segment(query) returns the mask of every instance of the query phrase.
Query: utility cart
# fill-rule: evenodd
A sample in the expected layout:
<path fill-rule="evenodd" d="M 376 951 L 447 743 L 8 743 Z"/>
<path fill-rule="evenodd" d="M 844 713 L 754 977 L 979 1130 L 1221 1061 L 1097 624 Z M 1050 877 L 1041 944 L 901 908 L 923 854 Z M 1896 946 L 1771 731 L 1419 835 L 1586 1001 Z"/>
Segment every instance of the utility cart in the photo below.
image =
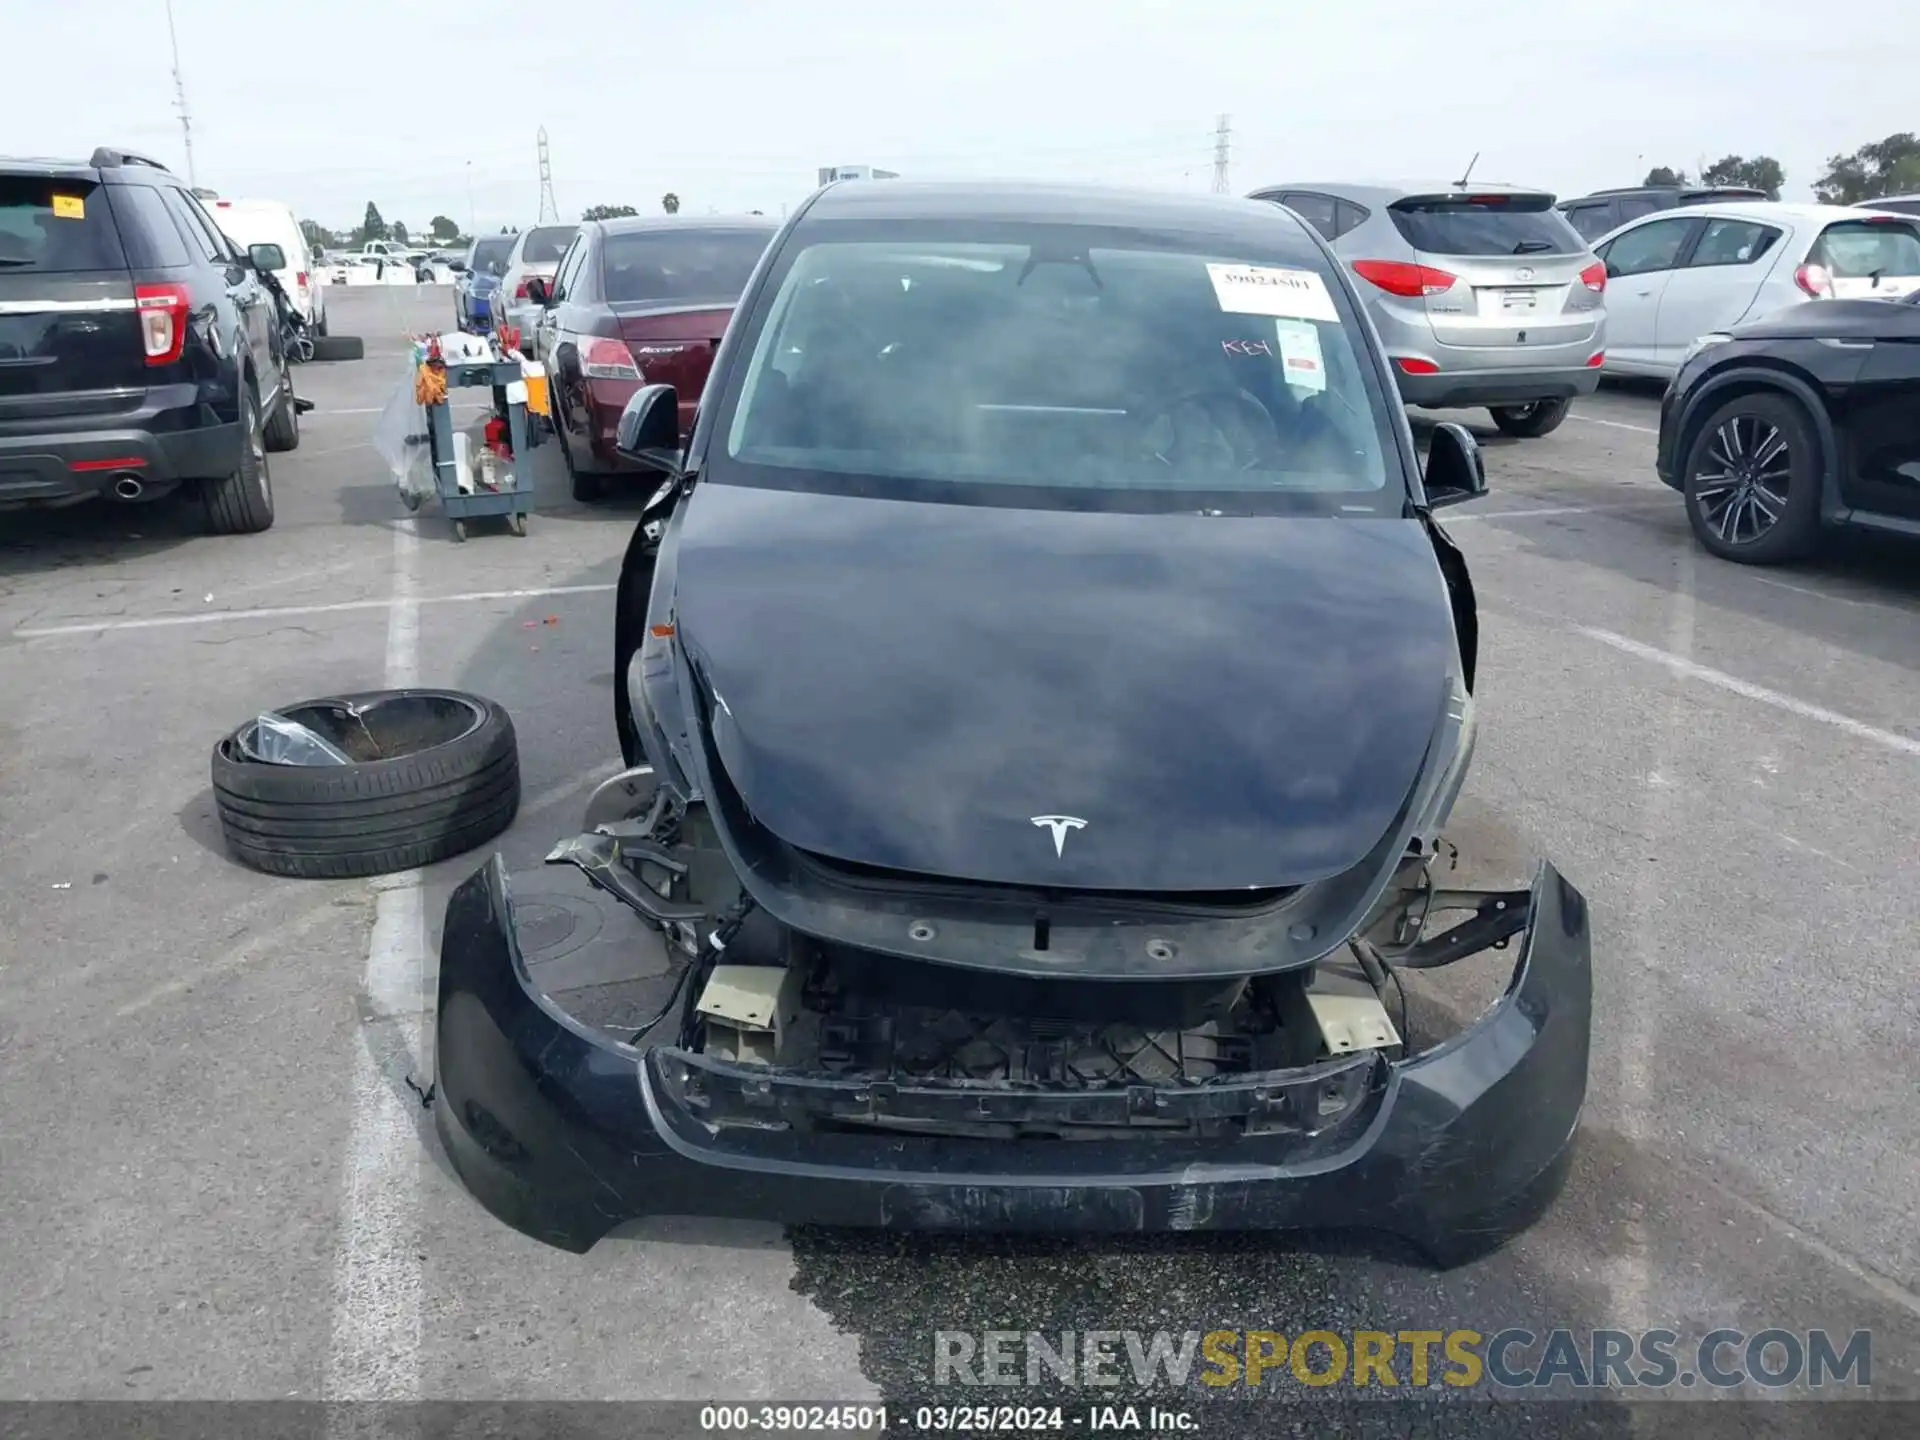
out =
<path fill-rule="evenodd" d="M 424 407 L 436 489 L 443 509 L 452 520 L 456 540 L 465 541 L 469 519 L 503 516 L 513 534 L 524 537 L 533 502 L 530 454 L 539 441 L 539 427 L 529 415 L 526 384 L 520 358 L 504 360 L 448 361 L 445 366 L 447 396 Z M 512 459 L 506 461 L 510 481 L 493 490 L 477 483 L 463 490 L 450 403 L 458 390 L 491 389 L 494 416 L 503 421 Z M 418 496 L 404 496 L 409 509 L 418 509 Z"/>

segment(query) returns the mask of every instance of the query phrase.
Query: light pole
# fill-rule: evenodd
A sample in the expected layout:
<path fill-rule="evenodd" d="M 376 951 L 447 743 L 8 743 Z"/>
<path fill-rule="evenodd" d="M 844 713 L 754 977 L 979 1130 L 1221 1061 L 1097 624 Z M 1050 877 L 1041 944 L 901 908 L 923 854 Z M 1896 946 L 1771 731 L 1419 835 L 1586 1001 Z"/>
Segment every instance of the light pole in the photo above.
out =
<path fill-rule="evenodd" d="M 197 178 L 194 162 L 190 119 L 179 61 L 177 38 L 174 21 L 172 0 L 166 0 L 166 12 L 172 57 L 176 107 L 181 126 L 190 186 L 197 187 Z"/>
<path fill-rule="evenodd" d="M 469 201 L 470 223 L 469 235 L 477 238 L 477 214 L 475 210 L 472 186 L 472 162 L 469 158 L 465 164 L 467 193 Z"/>

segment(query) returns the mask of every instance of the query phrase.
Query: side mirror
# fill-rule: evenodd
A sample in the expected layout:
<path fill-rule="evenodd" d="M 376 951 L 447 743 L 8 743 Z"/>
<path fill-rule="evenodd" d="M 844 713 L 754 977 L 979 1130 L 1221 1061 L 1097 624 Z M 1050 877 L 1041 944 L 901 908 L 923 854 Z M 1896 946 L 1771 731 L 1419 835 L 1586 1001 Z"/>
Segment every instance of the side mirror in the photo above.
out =
<path fill-rule="evenodd" d="M 1480 498 L 1488 492 L 1484 461 L 1479 444 L 1469 430 L 1454 421 L 1437 425 L 1431 438 L 1423 484 L 1429 508 L 1436 509 Z"/>
<path fill-rule="evenodd" d="M 487 273 L 495 277 L 500 277 L 503 273 L 502 263 L 497 260 L 488 263 L 487 268 Z"/>
<path fill-rule="evenodd" d="M 677 391 L 672 385 L 650 384 L 641 387 L 627 401 L 616 427 L 615 449 L 624 458 L 677 479 L 682 473 Z"/>
<path fill-rule="evenodd" d="M 286 267 L 286 257 L 281 246 L 269 243 L 259 243 L 248 246 L 247 255 L 249 263 L 256 271 L 265 272 L 277 271 Z"/>
<path fill-rule="evenodd" d="M 449 270 L 457 274 L 465 274 L 468 270 L 467 264 L 462 260 L 455 259 L 447 262 Z"/>
<path fill-rule="evenodd" d="M 534 277 L 527 280 L 526 291 L 528 300 L 535 304 L 544 306 L 550 303 L 551 293 L 548 280 L 540 277 Z"/>

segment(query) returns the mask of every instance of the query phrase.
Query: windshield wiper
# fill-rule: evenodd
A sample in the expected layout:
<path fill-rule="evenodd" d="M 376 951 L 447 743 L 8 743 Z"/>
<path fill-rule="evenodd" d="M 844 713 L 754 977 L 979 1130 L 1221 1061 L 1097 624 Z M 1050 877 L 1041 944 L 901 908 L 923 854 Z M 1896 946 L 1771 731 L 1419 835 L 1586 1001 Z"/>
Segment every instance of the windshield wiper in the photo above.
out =
<path fill-rule="evenodd" d="M 1539 253 L 1555 249 L 1553 243 L 1548 241 L 1536 240 L 1522 240 L 1514 246 L 1511 253 L 1519 254 Z"/>

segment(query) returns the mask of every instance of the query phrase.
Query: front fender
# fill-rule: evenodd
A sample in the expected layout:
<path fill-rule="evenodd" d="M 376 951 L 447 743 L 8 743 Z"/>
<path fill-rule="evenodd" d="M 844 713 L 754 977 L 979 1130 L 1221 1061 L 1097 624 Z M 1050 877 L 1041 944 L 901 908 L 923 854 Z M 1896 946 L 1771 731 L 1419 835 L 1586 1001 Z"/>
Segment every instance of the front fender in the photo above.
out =
<path fill-rule="evenodd" d="M 1821 458 L 1821 512 L 1823 520 L 1831 521 L 1844 513 L 1839 483 L 1842 445 L 1823 398 L 1810 383 L 1793 371 L 1769 365 L 1738 363 L 1714 374 L 1696 385 L 1685 402 L 1675 430 L 1674 468 L 1684 491 L 1686 460 L 1701 425 L 1717 405 L 1736 392 L 1764 387 L 1784 392 L 1797 400 L 1810 416 L 1819 443 Z"/>

